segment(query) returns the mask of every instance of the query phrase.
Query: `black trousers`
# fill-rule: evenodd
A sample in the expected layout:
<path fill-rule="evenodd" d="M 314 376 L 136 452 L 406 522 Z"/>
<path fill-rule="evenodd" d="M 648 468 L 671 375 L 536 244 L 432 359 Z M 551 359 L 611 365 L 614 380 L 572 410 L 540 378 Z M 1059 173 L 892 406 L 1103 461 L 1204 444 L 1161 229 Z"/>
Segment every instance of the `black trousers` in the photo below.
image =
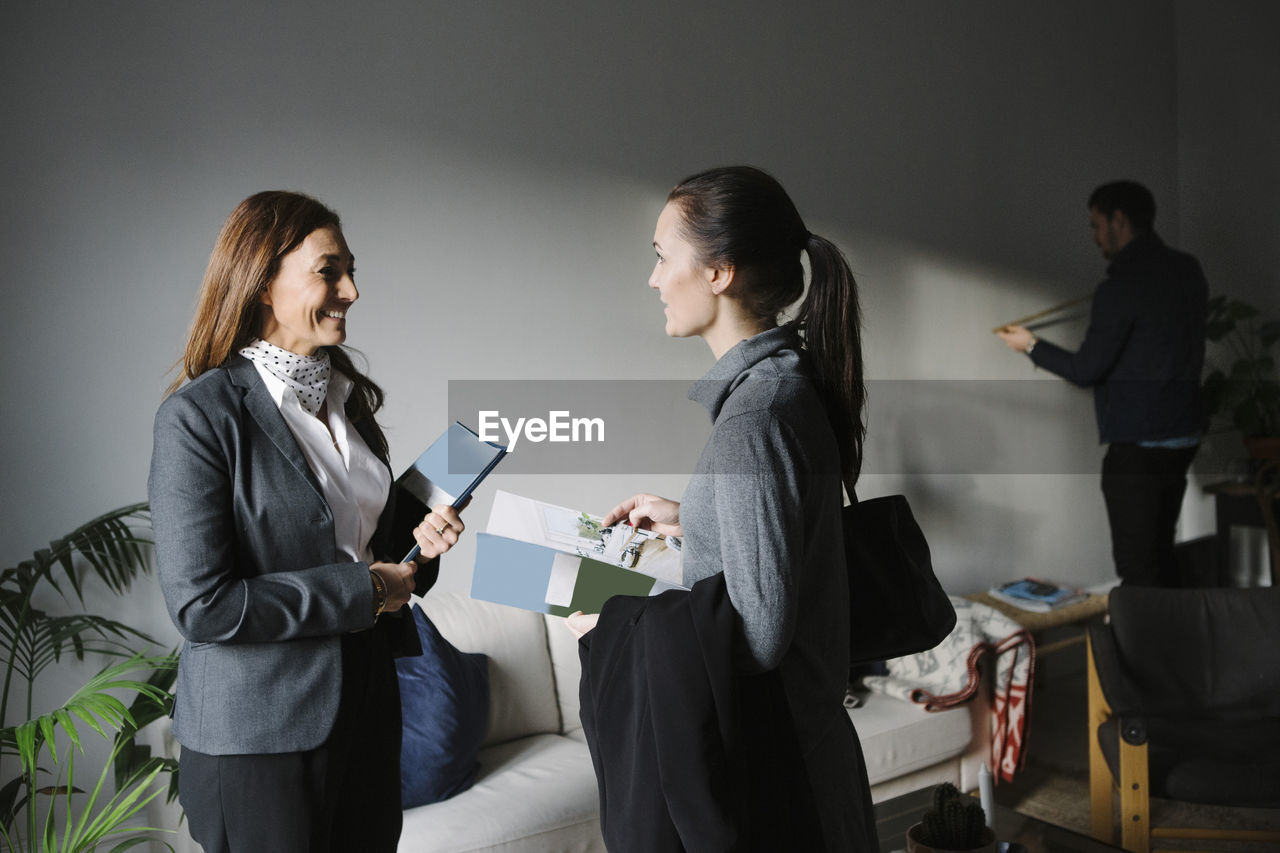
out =
<path fill-rule="evenodd" d="M 296 753 L 209 756 L 183 747 L 180 760 L 180 798 L 193 837 L 207 853 L 395 853 L 401 827 L 399 754 L 401 726 L 398 682 L 387 634 L 376 628 L 342 637 L 342 692 L 336 722 L 327 741 L 315 749 Z"/>
<path fill-rule="evenodd" d="M 1131 443 L 1112 443 L 1105 454 L 1102 470 L 1102 485 L 1111 533 L 1113 558 L 1117 573 L 1123 584 L 1137 586 L 1177 586 L 1173 547 L 1177 521 L 1186 484 L 1186 473 L 1198 448 L 1150 448 Z"/>

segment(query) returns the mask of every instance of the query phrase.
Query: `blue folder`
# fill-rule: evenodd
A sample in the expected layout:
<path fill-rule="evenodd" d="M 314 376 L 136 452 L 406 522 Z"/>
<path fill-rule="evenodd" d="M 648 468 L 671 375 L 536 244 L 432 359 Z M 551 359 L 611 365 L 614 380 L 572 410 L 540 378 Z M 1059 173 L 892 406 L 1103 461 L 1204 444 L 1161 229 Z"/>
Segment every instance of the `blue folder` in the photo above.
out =
<path fill-rule="evenodd" d="M 456 509 L 462 505 L 480 483 L 507 453 L 506 446 L 481 440 L 476 432 L 456 421 L 448 430 L 433 442 L 397 480 L 398 484 L 428 507 L 446 502 Z M 409 562 L 418 555 L 420 549 L 416 544 L 402 562 Z"/>

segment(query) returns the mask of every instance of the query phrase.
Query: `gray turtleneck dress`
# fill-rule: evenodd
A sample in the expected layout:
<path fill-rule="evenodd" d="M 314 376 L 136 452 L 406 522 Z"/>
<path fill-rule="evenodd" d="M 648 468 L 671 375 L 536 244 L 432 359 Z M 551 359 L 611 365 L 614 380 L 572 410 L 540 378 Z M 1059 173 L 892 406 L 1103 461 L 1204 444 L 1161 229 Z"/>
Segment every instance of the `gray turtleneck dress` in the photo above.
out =
<path fill-rule="evenodd" d="M 744 638 L 740 665 L 751 671 L 779 668 L 821 815 L 828 851 L 874 849 L 875 837 L 868 782 L 860 747 L 842 702 L 848 679 L 848 590 L 840 520 L 842 497 L 837 444 L 823 405 L 806 372 L 799 339 L 792 330 L 780 326 L 735 344 L 690 391 L 689 398 L 707 407 L 714 427 L 681 502 L 680 517 L 684 540 L 683 569 L 686 586 L 722 571 Z"/>

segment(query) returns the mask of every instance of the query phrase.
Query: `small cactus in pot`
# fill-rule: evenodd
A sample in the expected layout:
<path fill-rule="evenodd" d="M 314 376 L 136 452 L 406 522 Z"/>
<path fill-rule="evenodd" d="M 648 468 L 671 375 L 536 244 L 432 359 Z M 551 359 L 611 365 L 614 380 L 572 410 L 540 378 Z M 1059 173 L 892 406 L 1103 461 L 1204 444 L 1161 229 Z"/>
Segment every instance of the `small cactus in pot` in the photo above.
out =
<path fill-rule="evenodd" d="M 908 851 L 912 853 L 928 851 L 973 851 L 995 849 L 994 834 L 986 825 L 985 814 L 980 804 L 964 799 L 954 785 L 947 783 L 934 788 L 933 809 L 924 814 L 920 822 L 908 830 Z"/>

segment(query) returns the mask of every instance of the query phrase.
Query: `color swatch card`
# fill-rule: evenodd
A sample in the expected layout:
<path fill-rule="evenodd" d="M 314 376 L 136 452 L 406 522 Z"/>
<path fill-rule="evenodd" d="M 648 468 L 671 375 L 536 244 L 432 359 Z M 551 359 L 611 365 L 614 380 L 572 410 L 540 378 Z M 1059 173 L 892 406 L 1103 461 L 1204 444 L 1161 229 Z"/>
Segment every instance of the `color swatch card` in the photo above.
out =
<path fill-rule="evenodd" d="M 669 589 L 681 589 L 680 540 L 621 524 L 603 528 L 601 517 L 499 491 L 495 495 L 487 532 L 478 535 L 471 597 L 564 617 L 577 610 L 596 614 L 611 595 L 653 595 Z"/>

